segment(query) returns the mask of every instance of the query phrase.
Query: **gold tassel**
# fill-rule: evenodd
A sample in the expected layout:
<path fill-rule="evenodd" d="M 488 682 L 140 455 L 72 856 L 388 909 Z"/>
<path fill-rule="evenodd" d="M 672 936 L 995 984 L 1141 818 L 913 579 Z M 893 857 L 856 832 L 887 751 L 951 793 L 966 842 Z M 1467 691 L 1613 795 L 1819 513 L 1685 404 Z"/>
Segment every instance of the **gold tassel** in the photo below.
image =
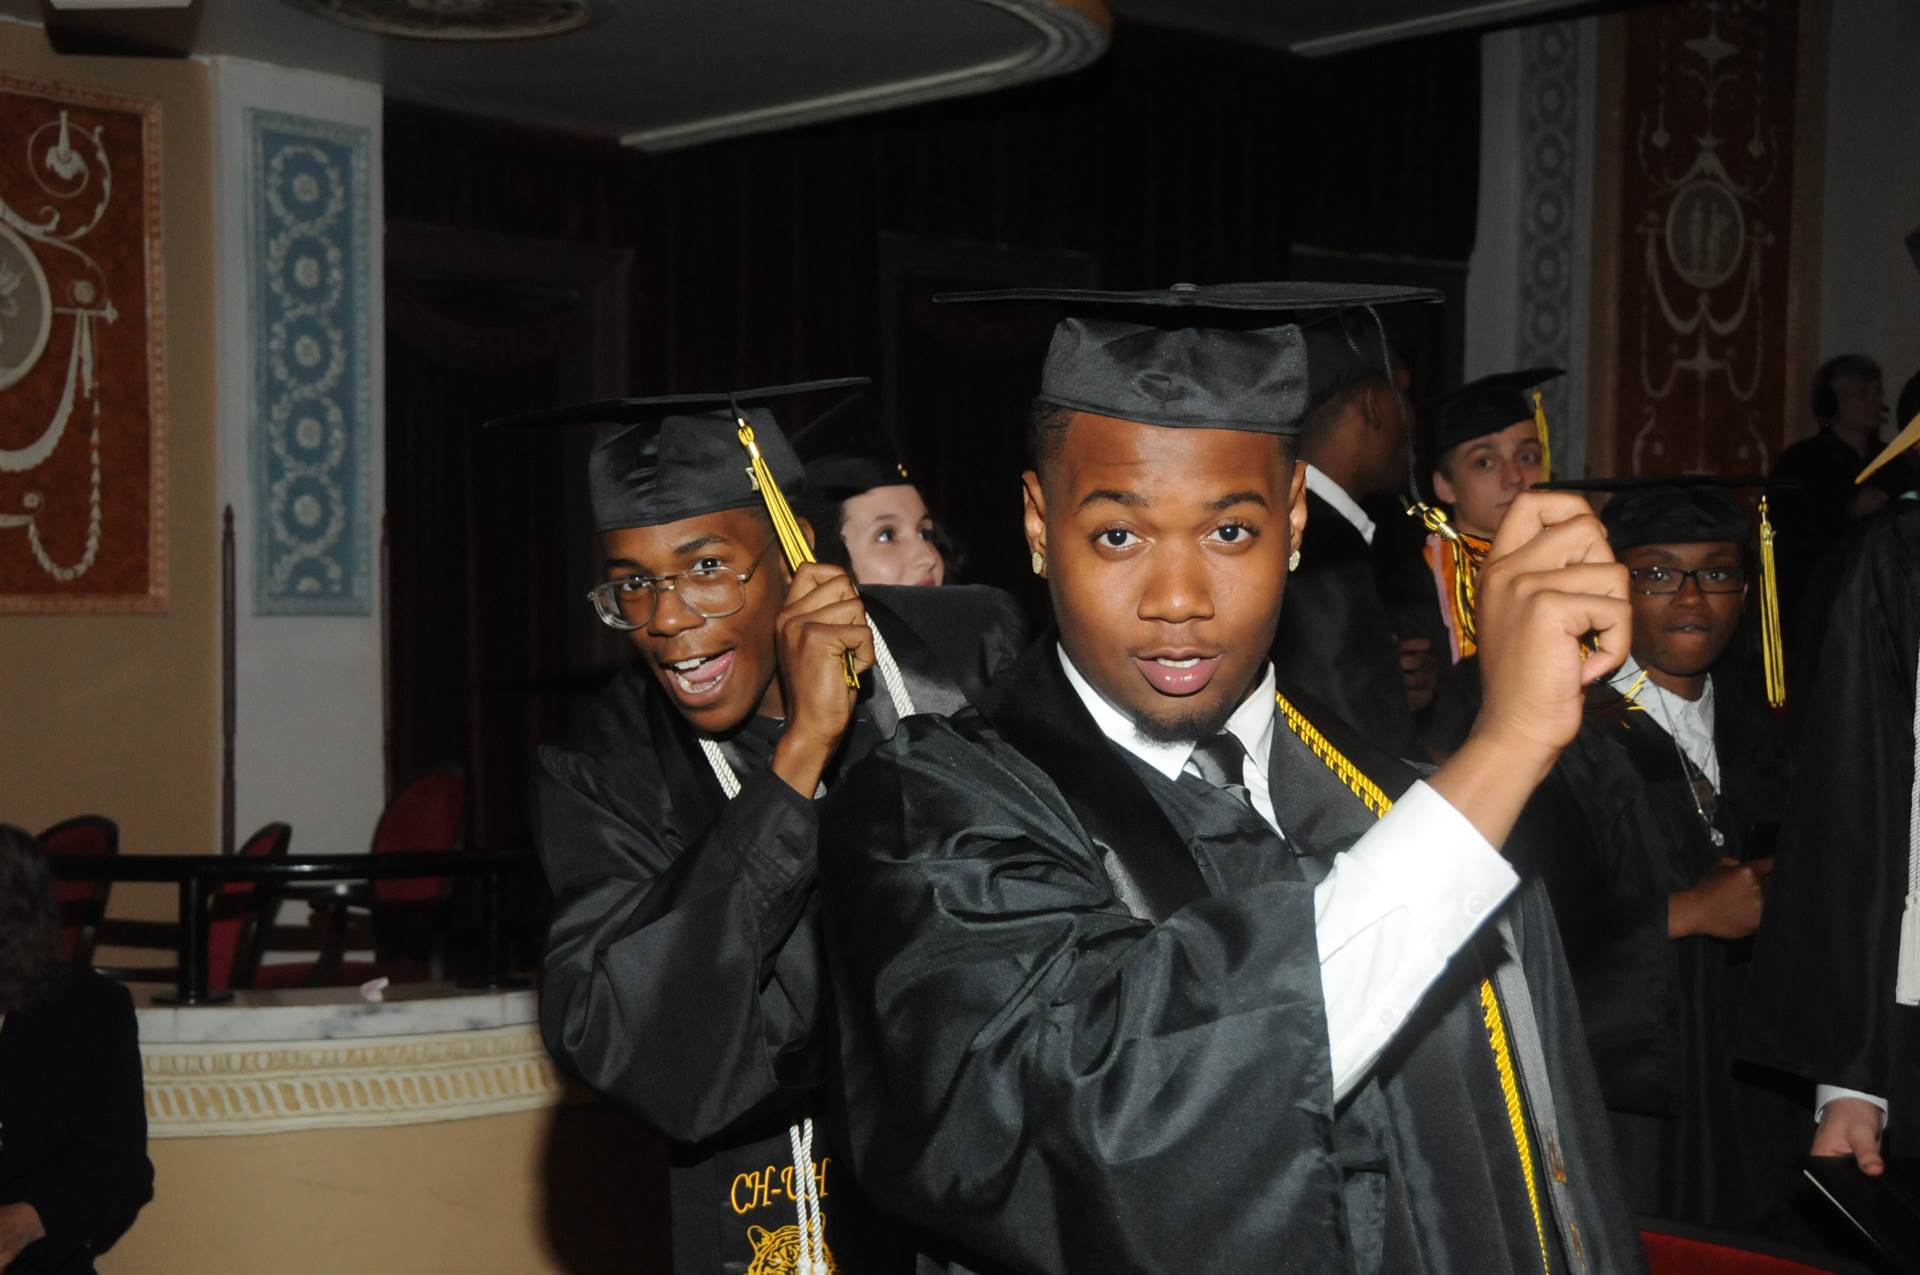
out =
<path fill-rule="evenodd" d="M 736 412 L 738 438 L 750 457 L 747 473 L 753 487 L 761 496 L 780 542 L 790 571 L 815 560 L 803 530 L 785 498 L 756 442 L 753 429 L 744 417 Z M 850 652 L 845 655 L 845 678 L 849 688 L 859 688 L 860 682 L 854 664 L 854 655 Z"/>
<path fill-rule="evenodd" d="M 1776 709 L 1784 706 L 1786 701 L 1786 673 L 1776 566 L 1775 533 L 1769 517 L 1769 502 L 1763 491 L 1759 503 L 1759 526 L 1761 581 L 1761 610 L 1763 666 L 1768 703 Z"/>
<path fill-rule="evenodd" d="M 1544 408 L 1542 391 L 1537 388 L 1532 391 L 1533 411 L 1541 449 L 1541 482 L 1552 480 L 1552 460 L 1547 417 Z"/>
<path fill-rule="evenodd" d="M 1446 512 L 1421 500 L 1409 506 L 1408 515 L 1417 517 L 1428 530 L 1440 538 L 1439 552 L 1443 555 L 1443 574 L 1450 586 L 1450 604 L 1456 622 L 1462 660 L 1474 654 L 1477 649 L 1477 628 L 1476 624 L 1478 571 L 1490 550 L 1490 544 L 1453 527 Z"/>

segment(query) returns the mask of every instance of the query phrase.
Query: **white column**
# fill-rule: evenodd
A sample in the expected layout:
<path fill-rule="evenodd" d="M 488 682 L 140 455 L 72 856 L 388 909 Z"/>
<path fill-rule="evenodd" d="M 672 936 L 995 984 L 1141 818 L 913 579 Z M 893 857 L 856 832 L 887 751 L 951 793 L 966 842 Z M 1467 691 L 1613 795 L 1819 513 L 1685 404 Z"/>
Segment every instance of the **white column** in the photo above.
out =
<path fill-rule="evenodd" d="M 384 501 L 384 412 L 382 291 L 381 92 L 376 85 L 228 58 L 211 61 L 215 120 L 217 329 L 219 474 L 221 500 L 236 511 L 237 667 L 236 837 L 276 819 L 293 825 L 293 854 L 364 851 L 384 799 L 382 633 L 378 542 Z M 329 183 L 349 170 L 361 196 L 330 216 Z M 324 144 L 307 151 L 284 140 L 304 130 Z M 327 380 L 336 357 L 344 357 L 343 380 Z M 292 538 L 271 539 L 276 515 Z M 335 459 L 333 442 L 345 441 L 349 454 Z M 270 343 L 277 318 L 282 343 Z"/>

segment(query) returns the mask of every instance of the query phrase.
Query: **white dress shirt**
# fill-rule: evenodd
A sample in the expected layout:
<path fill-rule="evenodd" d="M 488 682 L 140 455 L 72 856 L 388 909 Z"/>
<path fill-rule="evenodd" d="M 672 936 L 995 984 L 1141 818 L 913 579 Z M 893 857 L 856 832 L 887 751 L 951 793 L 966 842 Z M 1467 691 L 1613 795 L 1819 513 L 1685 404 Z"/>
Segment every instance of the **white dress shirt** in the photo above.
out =
<path fill-rule="evenodd" d="M 1357 1087 L 1452 956 L 1498 908 L 1518 882 L 1513 869 L 1459 812 L 1427 784 L 1418 782 L 1335 863 L 1314 891 L 1315 924 L 1336 1100 Z M 1276 720 L 1274 672 L 1270 664 L 1259 683 L 1225 724 L 1247 750 L 1244 780 L 1256 812 L 1279 831 L 1267 768 Z M 1069 680 L 1105 736 L 1171 780 L 1178 777 L 1192 754 L 1194 743 L 1164 743 L 1140 737 L 1130 718 L 1090 685 L 1060 647 L 1058 656 Z"/>
<path fill-rule="evenodd" d="M 1328 503 L 1357 529 L 1368 546 L 1372 544 L 1376 530 L 1376 524 L 1338 482 L 1310 464 L 1306 464 L 1306 488 Z"/>
<path fill-rule="evenodd" d="M 1689 700 L 1660 686 L 1649 677 L 1639 687 L 1634 699 L 1678 744 L 1687 757 L 1702 773 L 1716 793 L 1721 790 L 1721 773 L 1714 741 L 1715 721 L 1714 684 L 1709 676 L 1699 700 Z M 1644 674 L 1642 666 L 1630 655 L 1608 681 L 1624 696 Z"/>

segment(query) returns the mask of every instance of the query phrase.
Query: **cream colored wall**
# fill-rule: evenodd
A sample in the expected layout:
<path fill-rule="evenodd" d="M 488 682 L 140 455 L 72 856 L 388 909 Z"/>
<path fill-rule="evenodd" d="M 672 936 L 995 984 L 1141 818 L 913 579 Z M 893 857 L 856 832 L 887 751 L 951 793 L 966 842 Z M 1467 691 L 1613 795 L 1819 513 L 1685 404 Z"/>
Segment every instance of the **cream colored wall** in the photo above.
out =
<path fill-rule="evenodd" d="M 639 1275 L 669 1270 L 664 1181 L 656 1147 L 609 1107 L 593 1105 L 399 1127 L 325 1130 L 247 1137 L 172 1139 L 150 1143 L 158 1193 L 125 1238 L 97 1263 L 102 1275 L 584 1275 L 602 1271 Z"/>
<path fill-rule="evenodd" d="M 70 815 L 98 811 L 120 822 L 123 852 L 209 852 L 218 850 L 218 513 L 215 503 L 213 256 L 208 68 L 190 60 L 62 57 L 51 52 L 39 27 L 0 22 L 0 67 L 11 75 L 160 100 L 162 116 L 162 246 L 165 281 L 167 436 L 165 463 L 170 593 L 167 611 L 156 616 L 0 616 L 0 727 L 8 737 L 0 763 L 0 818 L 35 830 Z M 116 887 L 114 912 L 129 915 L 171 905 L 168 887 Z"/>

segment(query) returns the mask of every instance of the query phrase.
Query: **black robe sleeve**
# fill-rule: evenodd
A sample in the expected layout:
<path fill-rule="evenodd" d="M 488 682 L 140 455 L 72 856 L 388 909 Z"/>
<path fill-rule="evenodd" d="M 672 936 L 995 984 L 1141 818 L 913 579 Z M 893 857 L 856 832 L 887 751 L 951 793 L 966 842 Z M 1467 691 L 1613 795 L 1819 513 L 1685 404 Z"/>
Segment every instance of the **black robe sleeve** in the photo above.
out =
<path fill-rule="evenodd" d="M 1742 1044 L 1749 1057 L 1807 1078 L 1889 1097 L 1894 1129 L 1920 1130 L 1920 1010 L 1894 1003 L 1899 931 L 1906 888 L 1914 746 L 1913 723 L 1916 645 L 1920 643 L 1920 511 L 1909 511 L 1878 522 L 1850 556 L 1833 598 L 1817 673 L 1804 694 L 1803 725 L 1776 866 L 1755 947 Z"/>
<path fill-rule="evenodd" d="M 857 1176 L 882 1206 L 954 1239 L 970 1251 L 1020 1269 L 1191 1272 L 1260 1254 L 1346 1252 L 1340 1179 L 1332 1157 L 1333 1095 L 1310 884 L 1280 880 L 1188 904 L 1156 927 L 1132 916 L 1113 893 L 1098 855 L 1046 777 L 968 716 L 910 721 L 837 792 L 825 815 L 823 909 L 839 1002 L 843 1095 Z"/>
<path fill-rule="evenodd" d="M 545 749 L 535 778 L 542 855 L 555 903 L 539 1004 L 543 1033 L 550 1053 L 594 1088 L 616 1097 L 656 1130 L 677 1141 L 698 1142 L 767 1110 L 784 1088 L 813 1081 L 806 1043 L 820 995 L 816 949 L 808 927 L 796 925 L 814 884 L 817 819 L 813 805 L 767 769 L 746 777 L 742 791 L 687 845 L 657 811 L 636 807 L 635 797 L 651 790 L 608 773 L 616 763 L 561 749 Z M 637 748 L 628 766 L 646 767 L 648 755 Z"/>

